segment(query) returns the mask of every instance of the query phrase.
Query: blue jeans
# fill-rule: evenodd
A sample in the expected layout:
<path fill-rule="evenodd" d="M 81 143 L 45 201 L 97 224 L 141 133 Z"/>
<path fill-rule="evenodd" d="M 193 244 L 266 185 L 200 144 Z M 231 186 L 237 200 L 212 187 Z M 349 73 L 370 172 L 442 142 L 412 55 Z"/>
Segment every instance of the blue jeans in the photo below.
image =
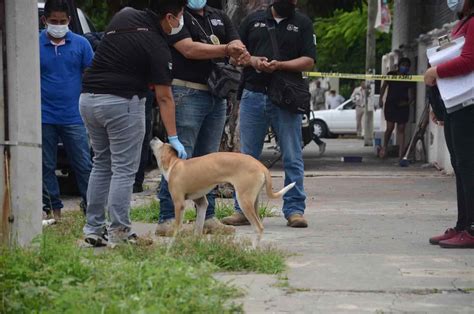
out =
<path fill-rule="evenodd" d="M 179 139 L 185 148 L 188 158 L 201 156 L 218 151 L 225 124 L 226 114 L 226 107 L 225 103 L 222 99 L 212 96 L 209 92 L 192 89 L 184 87 L 173 86 L 173 93 L 176 104 L 176 120 L 177 132 Z M 168 183 L 162 176 L 161 186 L 158 196 L 160 200 L 160 223 L 175 217 L 173 202 L 168 189 Z M 209 205 L 206 212 L 206 219 L 213 218 L 215 210 L 215 194 L 212 192 L 207 195 Z"/>
<path fill-rule="evenodd" d="M 133 185 L 136 173 L 139 167 L 141 147 L 145 132 L 145 99 L 140 99 L 136 96 L 130 99 L 108 94 L 94 94 L 82 93 L 80 99 L 80 111 L 90 136 L 91 143 L 94 153 L 94 164 L 90 177 L 88 193 L 88 205 L 86 214 L 87 222 L 83 229 L 86 235 L 94 234 L 101 235 L 106 225 L 106 217 L 105 213 L 107 208 L 111 223 L 108 229 L 110 236 L 125 234 L 131 231 L 131 223 L 129 215 Z"/>
<path fill-rule="evenodd" d="M 262 152 L 265 137 L 271 124 L 276 133 L 281 151 L 285 174 L 285 186 L 293 182 L 296 183 L 295 187 L 287 192 L 284 196 L 283 212 L 286 219 L 295 214 L 304 214 L 306 196 L 303 185 L 304 177 L 304 165 L 302 155 L 302 135 L 301 131 L 302 125 L 302 116 L 298 114 L 294 114 L 280 108 L 271 103 L 266 94 L 244 90 L 240 105 L 240 130 L 241 152 L 258 159 Z M 237 211 L 241 210 L 236 200 L 235 207 Z"/>
<path fill-rule="evenodd" d="M 86 130 L 84 125 L 68 125 L 42 124 L 42 160 L 43 182 L 43 209 L 47 211 L 54 209 L 62 209 L 63 205 L 60 199 L 60 191 L 58 181 L 55 172 L 57 164 L 57 150 L 59 138 L 61 138 L 69 162 L 75 175 L 78 189 L 83 200 L 87 203 L 87 198 L 86 196 L 90 172 L 92 167 L 91 158 Z"/>

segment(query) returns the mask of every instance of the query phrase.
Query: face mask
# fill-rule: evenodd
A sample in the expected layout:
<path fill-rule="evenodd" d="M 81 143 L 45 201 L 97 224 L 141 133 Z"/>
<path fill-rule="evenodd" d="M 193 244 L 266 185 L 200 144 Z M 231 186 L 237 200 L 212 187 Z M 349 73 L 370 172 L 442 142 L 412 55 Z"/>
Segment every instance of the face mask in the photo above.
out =
<path fill-rule="evenodd" d="M 69 30 L 68 25 L 55 25 L 47 24 L 47 30 L 48 34 L 57 39 L 64 38 Z"/>
<path fill-rule="evenodd" d="M 171 30 L 170 35 L 175 35 L 179 33 L 182 29 L 184 25 L 184 18 L 182 15 L 180 19 L 179 18 L 179 23 L 178 27 L 173 27 L 170 25 L 171 26 Z"/>
<path fill-rule="evenodd" d="M 187 7 L 192 10 L 199 10 L 205 7 L 207 0 L 188 0 L 188 2 Z"/>
<path fill-rule="evenodd" d="M 401 72 L 399 73 L 406 74 L 409 72 L 409 67 L 404 66 L 400 66 L 399 71 Z"/>
<path fill-rule="evenodd" d="M 455 12 L 462 12 L 464 7 L 464 0 L 447 0 L 447 4 L 450 9 Z"/>
<path fill-rule="evenodd" d="M 295 13 L 296 5 L 288 2 L 288 0 L 281 0 L 283 1 L 274 2 L 273 7 L 278 15 L 281 17 L 286 18 L 292 17 Z"/>

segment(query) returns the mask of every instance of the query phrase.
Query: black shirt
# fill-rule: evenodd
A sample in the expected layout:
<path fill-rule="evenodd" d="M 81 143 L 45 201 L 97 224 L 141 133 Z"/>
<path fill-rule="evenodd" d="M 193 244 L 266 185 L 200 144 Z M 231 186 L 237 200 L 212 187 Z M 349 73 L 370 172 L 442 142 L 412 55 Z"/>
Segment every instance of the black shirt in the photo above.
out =
<path fill-rule="evenodd" d="M 150 11 L 141 11 L 130 8 L 125 8 L 115 15 L 105 31 L 106 35 L 98 47 L 91 67 L 86 71 L 83 81 L 83 93 L 111 94 L 130 99 L 135 95 L 144 98 L 148 90 L 148 84 L 163 85 L 170 85 L 172 80 L 172 58 L 165 36 L 158 21 L 158 17 Z M 137 31 L 136 28 L 145 28 L 149 31 Z M 114 34 L 106 34 L 114 30 L 119 31 Z"/>
<path fill-rule="evenodd" d="M 297 11 L 291 18 L 285 19 L 278 23 L 274 20 L 270 6 L 267 10 L 262 10 L 252 13 L 245 18 L 241 24 L 239 32 L 241 39 L 252 56 L 266 57 L 270 60 L 274 59 L 273 49 L 267 27 L 267 21 L 275 23 L 277 40 L 279 45 L 280 61 L 286 61 L 296 59 L 304 56 L 309 57 L 315 60 L 316 56 L 316 38 L 314 34 L 313 24 L 309 18 Z M 257 73 L 253 67 L 246 67 L 244 70 L 244 80 L 246 84 L 250 84 L 257 87 L 266 87 L 271 80 L 271 74 L 265 73 Z"/>
<path fill-rule="evenodd" d="M 184 28 L 177 34 L 172 36 L 168 36 L 168 41 L 171 46 L 180 41 L 187 38 L 191 38 L 194 42 L 211 43 L 209 37 L 213 34 L 219 38 L 221 44 L 225 44 L 239 39 L 238 32 L 228 17 L 223 11 L 207 6 L 204 9 L 204 15 L 202 16 L 189 9 L 186 7 L 184 14 Z M 193 60 L 187 59 L 178 51 L 173 47 L 171 47 L 173 62 L 173 77 L 179 79 L 202 84 L 206 84 L 211 70 L 211 60 Z"/>
<path fill-rule="evenodd" d="M 408 104 L 409 100 L 409 90 L 414 88 L 415 85 L 411 82 L 397 81 L 387 81 L 386 83 L 388 88 L 388 92 L 386 100 L 386 106 L 392 108 L 404 107 L 409 108 Z M 387 73 L 387 75 L 402 75 L 397 71 L 392 71 Z"/>

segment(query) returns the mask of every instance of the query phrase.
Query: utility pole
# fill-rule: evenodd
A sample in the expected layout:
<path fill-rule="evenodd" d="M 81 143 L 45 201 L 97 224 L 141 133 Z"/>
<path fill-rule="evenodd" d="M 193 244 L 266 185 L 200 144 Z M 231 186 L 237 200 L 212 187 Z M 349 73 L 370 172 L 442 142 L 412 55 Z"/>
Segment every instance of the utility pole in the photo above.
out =
<path fill-rule="evenodd" d="M 377 13 L 378 8 L 377 1 L 381 0 L 368 0 L 368 14 L 367 33 L 366 56 L 366 73 L 371 74 L 375 73 L 376 49 L 376 35 L 375 24 Z M 364 146 L 373 146 L 373 128 L 374 112 L 374 108 L 369 108 L 369 98 L 372 93 L 373 96 L 373 92 L 370 91 L 371 85 L 371 81 L 366 81 L 366 101 L 364 111 L 365 120 L 364 129 Z"/>
<path fill-rule="evenodd" d="M 29 245 L 31 241 L 42 232 L 42 183 L 41 144 L 41 119 L 39 49 L 38 16 L 37 0 L 0 0 L 0 24 L 1 59 L 0 66 L 2 79 L 6 79 L 0 87 L 0 145 L 2 152 L 0 156 L 1 165 L 0 170 L 0 202 L 1 206 L 0 225 L 0 245 L 21 246 Z"/>

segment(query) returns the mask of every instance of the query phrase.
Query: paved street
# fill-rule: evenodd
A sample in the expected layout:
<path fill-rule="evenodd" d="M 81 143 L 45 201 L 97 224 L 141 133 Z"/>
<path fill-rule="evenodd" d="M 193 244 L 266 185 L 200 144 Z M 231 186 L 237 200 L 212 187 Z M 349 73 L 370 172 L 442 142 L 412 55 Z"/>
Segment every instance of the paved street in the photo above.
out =
<path fill-rule="evenodd" d="M 249 292 L 243 300 L 248 313 L 384 313 L 401 312 L 434 313 L 474 313 L 474 255 L 472 250 L 447 250 L 427 244 L 430 236 L 451 226 L 455 220 L 455 195 L 453 178 L 442 175 L 433 168 L 422 168 L 419 163 L 405 169 L 395 166 L 396 160 L 381 161 L 374 158 L 373 148 L 361 148 L 363 142 L 355 140 L 328 140 L 328 152 L 323 158 L 318 157 L 314 143 L 305 154 L 307 177 L 305 183 L 308 196 L 307 213 L 311 228 L 300 230 L 292 230 L 286 227 L 283 218 L 265 218 L 265 242 L 273 244 L 294 254 L 288 261 L 287 279 L 269 276 L 241 275 L 225 275 L 221 277 L 247 288 Z M 339 161 L 342 155 L 359 155 L 364 157 L 362 164 L 346 164 Z M 245 234 L 252 234 L 250 227 L 242 227 L 239 232 Z M 275 177 L 275 184 L 279 187 L 283 184 L 281 177 Z M 280 176 L 278 164 L 273 174 Z"/>
<path fill-rule="evenodd" d="M 428 244 L 428 238 L 455 224 L 455 202 L 454 179 L 443 175 L 435 169 L 425 167 L 418 163 L 406 168 L 397 167 L 396 160 L 381 161 L 374 157 L 373 148 L 363 148 L 360 140 L 344 139 L 339 140 L 328 140 L 328 152 L 322 157 L 318 157 L 317 148 L 313 143 L 305 149 L 306 178 L 305 185 L 308 198 L 306 215 L 310 224 L 310 228 L 297 230 L 286 227 L 283 217 L 268 218 L 264 219 L 265 231 L 263 243 L 274 245 L 290 253 L 287 272 L 280 276 L 245 274 L 218 274 L 219 278 L 243 288 L 246 294 L 241 300 L 247 313 L 397 313 L 401 312 L 420 313 L 474 313 L 474 250 L 447 250 Z M 275 189 L 279 189 L 283 184 L 281 164 L 276 164 L 272 169 Z M 349 155 L 363 156 L 363 162 L 359 164 L 342 163 L 340 157 Z M 150 191 L 135 196 L 135 203 L 140 203 L 154 196 Z M 253 236 L 253 230 L 249 227 L 239 227 L 238 234 L 244 236 Z M 154 230 L 154 225 L 138 224 L 139 230 L 145 233 Z M 152 190 L 156 185 L 156 179 L 153 173 L 146 183 Z M 263 160 L 273 158 L 273 151 L 266 150 Z M 270 207 L 278 207 L 279 201 L 270 203 Z"/>

